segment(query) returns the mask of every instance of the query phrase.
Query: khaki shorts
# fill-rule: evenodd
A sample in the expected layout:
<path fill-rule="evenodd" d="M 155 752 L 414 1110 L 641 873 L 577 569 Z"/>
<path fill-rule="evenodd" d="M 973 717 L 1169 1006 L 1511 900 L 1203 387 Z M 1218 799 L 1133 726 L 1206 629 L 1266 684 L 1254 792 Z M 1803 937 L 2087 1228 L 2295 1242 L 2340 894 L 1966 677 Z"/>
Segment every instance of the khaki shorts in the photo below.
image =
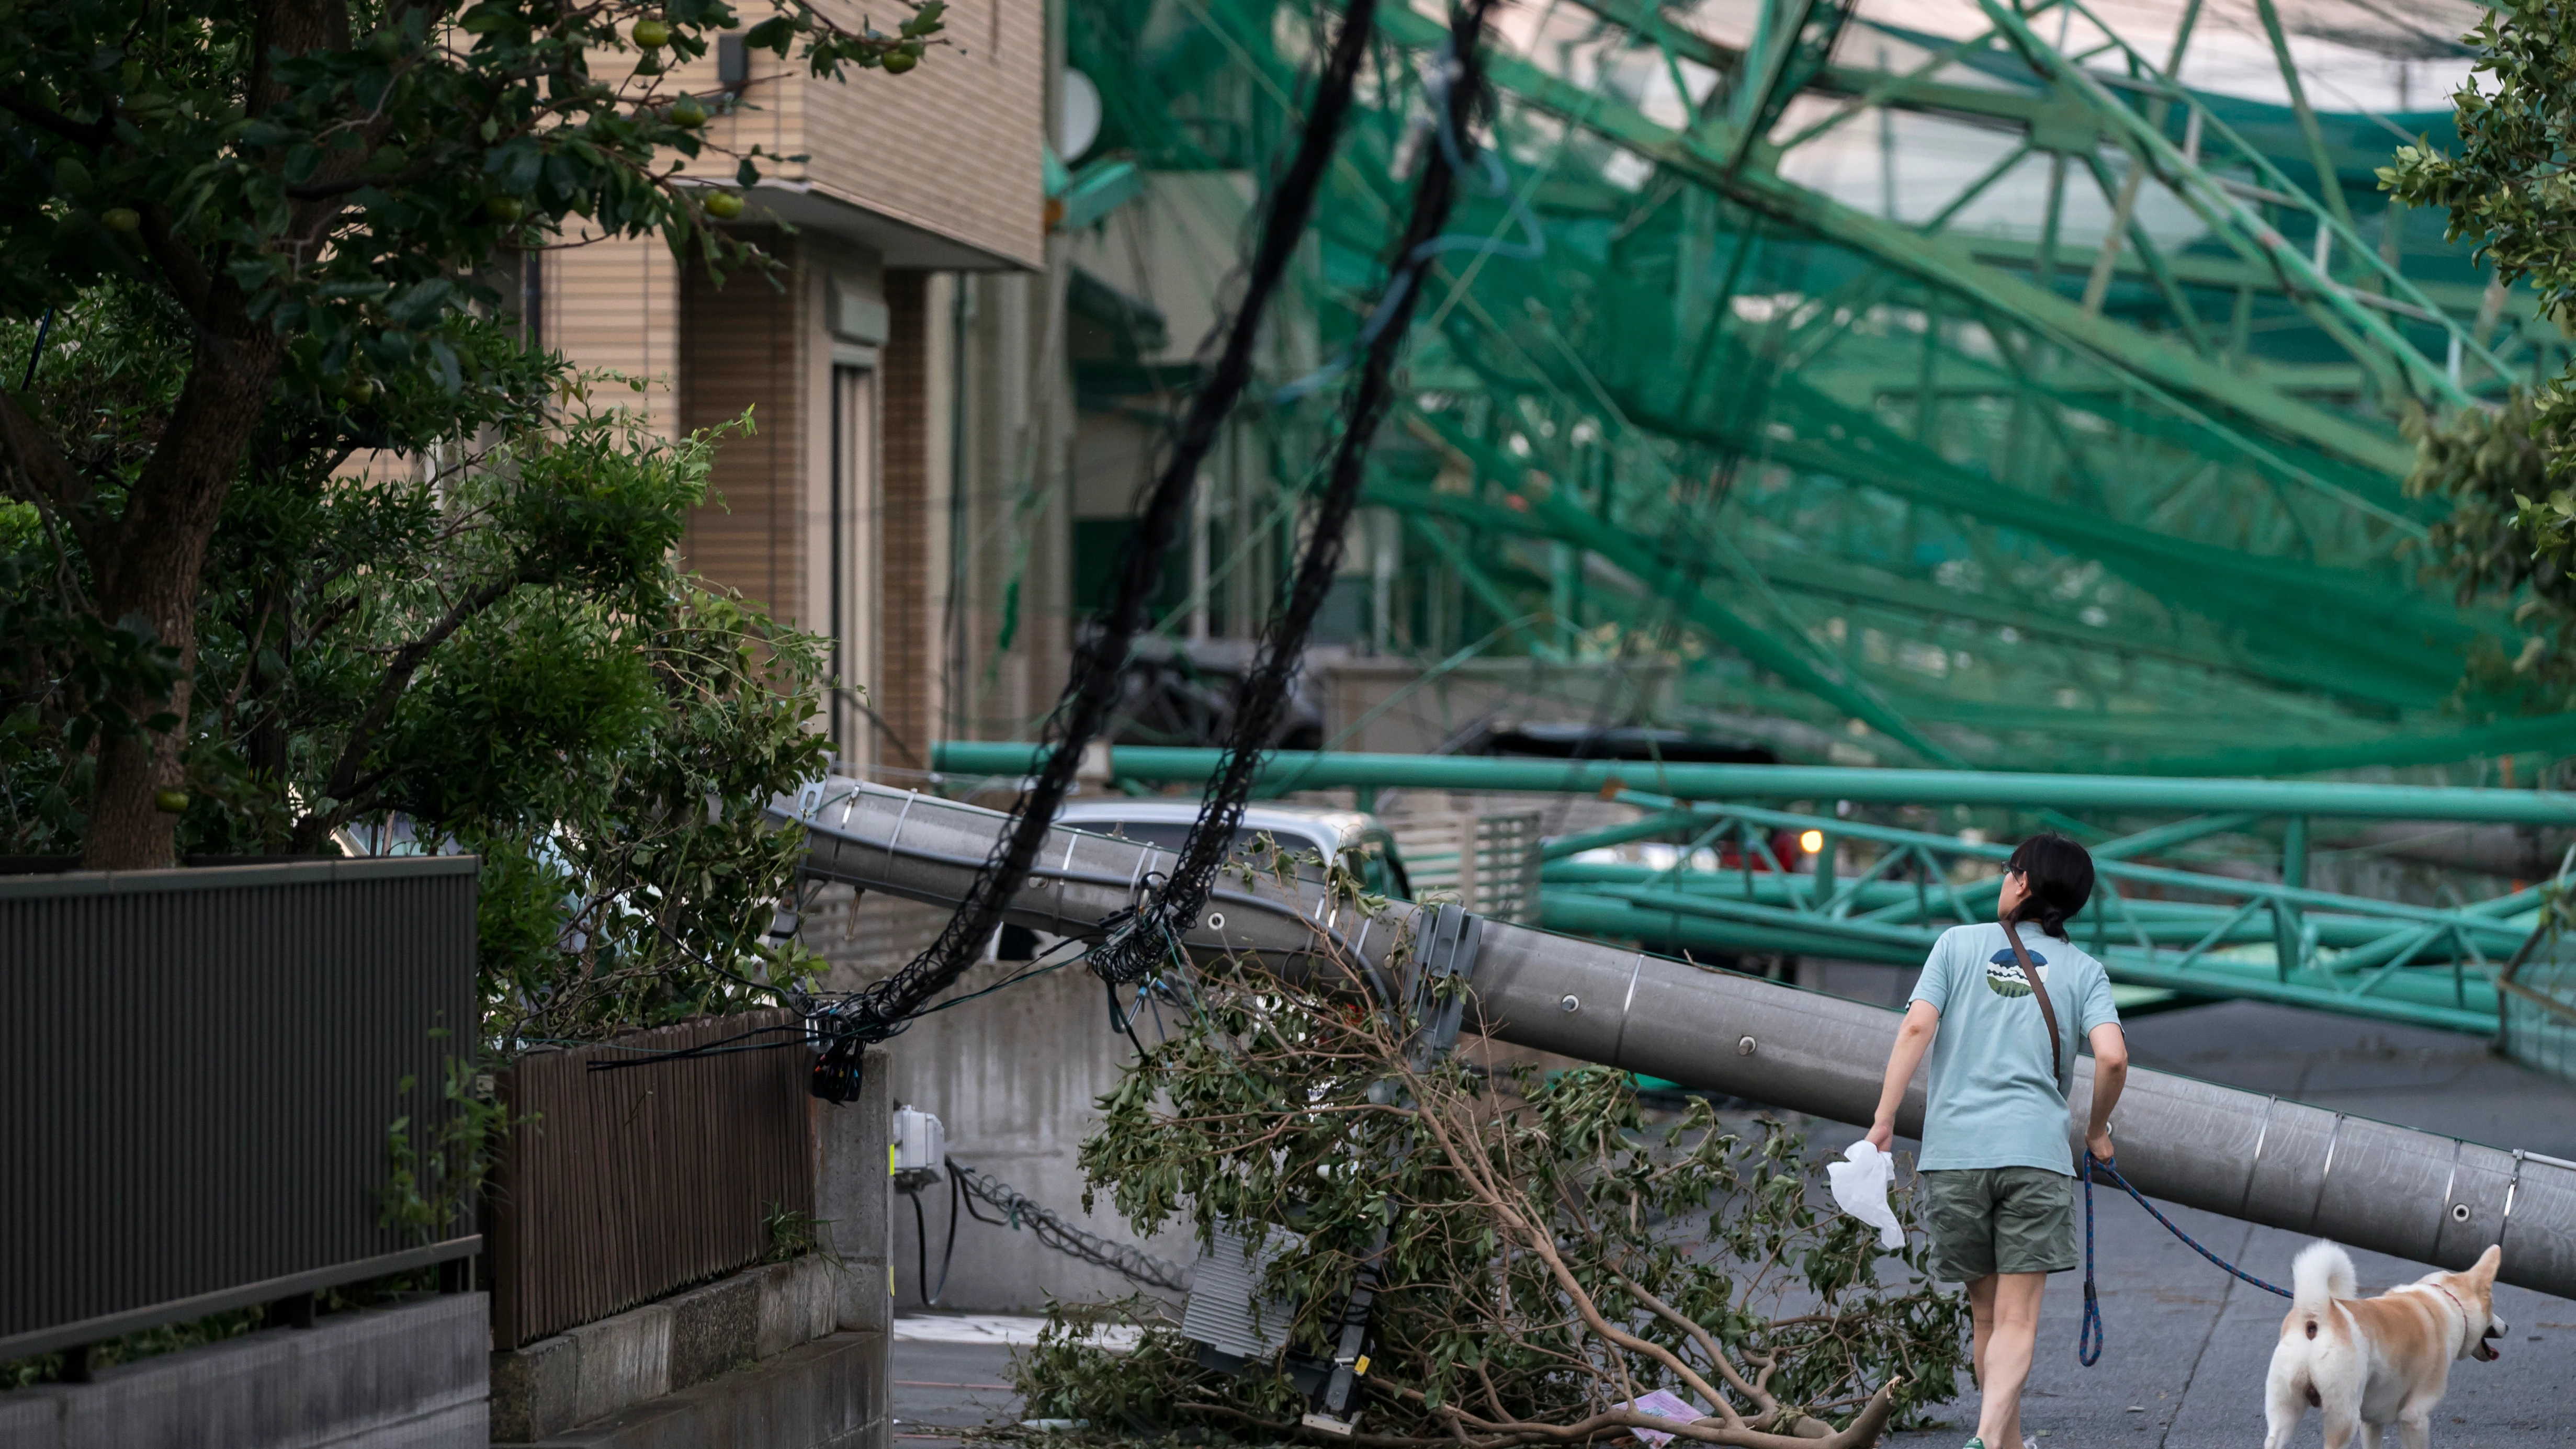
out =
<path fill-rule="evenodd" d="M 1921 1210 L 1933 1242 L 1932 1270 L 1937 1279 L 1963 1283 L 1995 1273 L 2048 1273 L 2072 1270 L 2078 1263 L 2072 1178 L 2028 1165 L 1995 1168 L 1922 1171 L 1924 1192 Z"/>

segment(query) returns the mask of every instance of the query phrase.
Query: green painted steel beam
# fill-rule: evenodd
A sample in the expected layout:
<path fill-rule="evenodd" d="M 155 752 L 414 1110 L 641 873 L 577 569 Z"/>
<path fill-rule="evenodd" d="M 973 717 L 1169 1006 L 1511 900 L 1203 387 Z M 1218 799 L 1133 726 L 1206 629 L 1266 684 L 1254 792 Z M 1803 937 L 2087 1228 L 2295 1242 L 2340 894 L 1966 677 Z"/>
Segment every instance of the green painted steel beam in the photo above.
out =
<path fill-rule="evenodd" d="M 2183 286 L 2230 293 L 2247 287 L 2264 296 L 2288 296 L 2288 291 L 2277 270 L 2235 257 L 2199 252 L 2168 253 L 2168 266 L 2174 279 Z M 1963 233 L 1960 238 L 1979 261 L 2023 273 L 2034 265 L 2037 243 L 2014 237 Z M 2484 303 L 2482 282 L 2417 281 L 2417 286 L 2443 312 L 2464 311 L 2474 315 Z M 2115 278 L 2142 283 L 2151 280 L 2149 264 L 2124 243 L 2113 260 Z M 2540 320 L 2535 298 L 2518 292 L 2508 295 L 2499 314 L 2500 322 L 2517 323 Z M 2062 242 L 2057 255 L 2059 265 L 2074 271 L 2089 271 L 2098 259 L 2097 247 Z"/>
<path fill-rule="evenodd" d="M 1598 862 L 1564 859 L 1549 861 L 1542 872 L 1542 884 L 1587 890 L 1596 895 L 1635 900 L 1641 890 L 1740 901 L 1815 915 L 1814 875 L 1753 871 L 1749 894 L 1744 874 L 1735 870 L 1676 870 L 1630 862 Z M 2236 907 L 2149 899 L 2127 901 L 2113 933 L 2128 940 L 2131 919 L 2160 945 L 2191 945 L 2235 913 Z M 2425 923 L 2413 918 L 2306 910 L 2298 918 L 2318 924 L 2320 945 L 2340 951 L 2383 945 L 2398 935 L 2418 932 Z M 2467 918 L 2460 928 L 2475 936 L 2488 961 L 2508 957 L 2529 934 L 2530 926 L 2503 919 Z M 1911 883 L 1872 880 L 1853 895 L 1846 911 L 1854 918 L 1916 900 L 1925 888 Z M 2269 912 L 2248 917 L 2221 938 L 2225 944 L 2270 944 L 2276 936 Z M 2446 962 L 2463 953 L 2448 945 L 2425 958 Z M 2086 932 L 2092 929 L 2097 909 L 2074 919 Z M 1991 879 L 1982 893 L 1960 887 L 1964 896 L 1993 895 Z M 2375 904 L 2356 898 L 2353 905 Z"/>
<path fill-rule="evenodd" d="M 2056 293 L 1981 265 L 1965 243 L 1876 218 L 1756 167 L 1728 170 L 1720 138 L 1701 130 L 1682 136 L 1625 104 L 1572 84 L 1516 56 L 1489 55 L 1485 67 L 1497 87 L 1783 223 L 1851 248 L 1883 266 L 2013 317 L 2031 329 L 2211 411 L 2243 418 L 2394 477 L 2411 466 L 2411 451 L 2392 433 L 2379 432 L 2261 386 L 2221 366 L 2147 338 Z M 1418 49 L 1437 48 L 1447 32 L 1428 18 L 1398 6 L 1378 11 L 1378 26 L 1389 38 Z"/>
<path fill-rule="evenodd" d="M 2576 713 L 2510 719 L 2467 729 L 2397 735 L 2386 739 L 2342 745 L 2318 746 L 2281 745 L 2168 757 L 2147 764 L 2148 772 L 2214 776 L 2307 773 L 2368 767 L 2439 764 L 2537 751 L 2555 755 L 2576 752 Z"/>
<path fill-rule="evenodd" d="M 2000 527 L 2016 528 L 2120 567 L 2153 571 L 2140 579 L 2159 599 L 2173 597 L 2167 573 L 2192 578 L 2221 598 L 2263 597 L 2273 634 L 2294 631 L 2304 647 L 2330 657 L 2351 652 L 2360 668 L 2383 676 L 2394 665 L 2417 675 L 2420 702 L 2435 704 L 2459 671 L 2459 650 L 2477 632 L 2449 605 L 2349 571 L 2330 569 L 2296 559 L 2270 558 L 2141 529 L 2054 500 L 2037 498 L 1973 473 L 1860 413 L 1830 427 L 1843 435 L 1832 442 L 1774 437 L 1764 440 L 1773 459 L 1834 474 L 1907 498 L 1952 509 Z M 1419 415 L 1424 425 L 1484 474 L 1526 501 L 1535 460 L 1506 458 L 1443 415 Z M 1537 531 L 1562 514 L 1535 510 L 1527 527 Z M 2383 627 L 2365 639 L 2352 626 L 2364 617 Z M 1434 498 L 1431 505 L 1457 511 L 1461 505 Z M 1596 520 L 1583 531 L 1600 532 Z"/>
<path fill-rule="evenodd" d="M 2353 569 L 2329 567 L 2298 558 L 2270 556 L 2157 531 L 2026 491 L 1955 461 L 1920 440 L 1904 436 L 1868 411 L 1850 408 L 1789 375 L 1769 379 L 1769 425 L 1735 431 L 1680 416 L 1603 384 L 1627 418 L 1666 436 L 1752 453 L 1789 467 L 1836 476 L 2033 536 L 2131 572 L 2149 570 L 2140 581 L 2160 598 L 2173 599 L 2172 578 L 2198 579 L 2215 600 L 2257 589 L 2273 626 L 2313 616 L 2321 641 L 2350 643 L 2356 613 L 2403 631 L 2374 641 L 2377 648 L 2406 650 L 2415 636 L 2429 634 L 2447 648 L 2465 644 L 2479 632 L 2454 606 Z M 1511 492 L 1538 460 L 1504 458 L 1443 414 L 1417 415 L 1444 440 Z M 2387 504 L 2367 498 L 2353 501 L 2387 514 Z M 1739 369 L 1759 366 L 1759 358 L 1732 357 Z M 2444 660 L 2444 678 L 2456 678 L 2456 657 Z M 2386 480 L 2387 499 L 2396 500 L 2394 479 Z"/>
<path fill-rule="evenodd" d="M 1930 760 L 1953 764 L 1956 755 L 1926 738 L 1909 722 L 1830 661 L 1823 661 L 1801 640 L 1795 644 L 1712 598 L 1699 580 L 1683 571 L 1640 540 L 1567 500 L 1558 490 L 1530 490 L 1529 505 L 1536 527 L 1548 536 L 1587 550 L 1622 569 L 1697 625 L 1756 664 L 1857 719 L 1865 721 Z M 1456 431 L 1445 418 L 1416 413 L 1419 423 L 1450 444 L 1476 452 L 1488 472 L 1503 465 L 1479 442 Z"/>
<path fill-rule="evenodd" d="M 1267 755 L 1255 779 L 1269 791 L 1367 786 L 1489 791 L 1592 793 L 1631 787 L 1691 799 L 1848 800 L 1878 803 L 2115 810 L 2160 814 L 2233 811 L 2349 818 L 2413 819 L 2543 825 L 2576 825 L 2576 795 L 2533 790 L 2239 779 L 2185 779 L 2059 774 L 1773 765 L 1736 765 L 1279 751 Z M 1118 745 L 1111 753 L 1110 777 L 1200 785 L 1211 777 L 1222 750 Z M 951 774 L 1024 775 L 1035 769 L 1042 747 L 1023 743 L 944 741 L 934 748 L 934 768 Z"/>
<path fill-rule="evenodd" d="M 2132 967 L 2162 973 L 2166 979 L 2145 983 L 2159 985 L 2208 967 L 2218 968 L 2221 977 L 2255 971 L 2279 979 L 2301 977 L 2351 995 L 2384 993 L 2395 999 L 2434 1004 L 2456 992 L 2451 970 L 2407 968 L 2382 978 L 2366 991 L 2357 973 L 2296 968 L 2285 974 L 2275 962 L 2244 961 L 2181 951 L 2168 958 L 2148 946 L 2169 944 L 2210 946 L 2270 944 L 2269 917 L 2245 917 L 2243 937 L 2234 939 L 2218 927 L 2232 912 L 2213 912 L 2211 918 L 2193 922 L 2159 921 L 2133 933 L 2126 922 L 2101 922 L 2111 943 L 2101 950 L 2118 954 Z M 1571 893 L 1620 902 L 1645 911 L 1780 930 L 1798 930 L 1855 946 L 1910 950 L 1918 960 L 1928 954 L 1945 928 L 1935 922 L 1956 920 L 1950 913 L 1935 911 L 1930 921 L 1897 923 L 1856 916 L 1826 916 L 1807 910 L 1718 893 L 1626 886 L 1595 886 L 1588 889 L 1565 887 Z"/>
<path fill-rule="evenodd" d="M 2109 852 L 2095 860 L 2099 880 L 2128 882 L 2160 890 L 2182 890 L 2316 911 L 2370 916 L 2403 926 L 2469 932 L 2517 946 L 2529 931 L 2497 924 L 2504 917 L 2532 909 L 2541 898 L 2536 888 L 2451 910 L 2320 891 L 2301 886 L 2145 865 Z M 1857 821 L 1765 809 L 1735 803 L 1683 806 L 1671 797 L 1624 790 L 1616 799 L 1664 813 L 1658 822 L 1666 833 L 1738 823 L 1794 831 L 1814 829 L 1842 839 L 1868 841 L 1893 847 L 1891 854 L 1925 854 L 1998 866 L 2009 859 L 2012 847 Z M 1602 833 L 1550 839 L 1541 847 L 1544 859 L 1559 860 L 1594 846 Z"/>
<path fill-rule="evenodd" d="M 2467 984 L 2465 1006 L 2346 991 L 2312 983 L 2315 972 L 2283 981 L 2272 967 L 2251 963 L 2205 960 L 2181 971 L 2134 960 L 2134 953 L 2110 951 L 2100 958 L 2115 981 L 2203 995 L 2226 994 L 2360 1017 L 2492 1036 L 2496 1022 L 2492 987 L 2481 979 Z M 1547 929 L 1600 937 L 1667 942 L 1717 953 L 1786 953 L 1917 966 L 1924 958 L 1923 948 L 1864 945 L 1822 932 L 1708 920 L 1572 892 L 1542 892 L 1542 923 Z M 2409 986 L 2410 995 L 2423 989 L 2421 983 Z"/>
<path fill-rule="evenodd" d="M 1778 588 L 1882 606 L 1927 620 L 1962 619 L 2062 641 L 2098 652 L 2156 658 L 2403 707 L 2420 708 L 2436 704 L 2455 684 L 2456 662 L 2399 673 L 2387 649 L 2357 649 L 2349 664 L 2339 667 L 2324 650 L 2265 649 L 2262 637 L 2230 639 L 2154 633 L 2118 624 L 2094 625 L 2073 617 L 2059 618 L 1943 585 L 1884 577 L 1842 558 L 1767 552 L 1753 555 L 1752 562 Z M 1369 501 L 1400 510 L 1409 520 L 1442 513 L 1488 531 L 1542 538 L 1558 537 L 1542 515 L 1498 507 L 1474 498 L 1391 483 L 1372 486 Z"/>
<path fill-rule="evenodd" d="M 2458 408 L 2472 402 L 2442 365 L 2424 356 L 2397 334 L 2384 311 L 2361 299 L 2331 276 L 2331 263 L 2301 252 L 2232 191 L 2135 112 L 2112 98 L 2097 77 L 2057 52 L 2031 31 L 2025 18 L 1993 0 L 1977 0 L 1987 17 L 2036 67 L 2091 104 L 2095 112 L 2122 130 L 2124 143 L 2155 169 L 2159 179 L 2249 260 L 2270 264 L 2282 274 L 2284 285 L 2313 311 L 2321 326 L 2344 326 L 2376 346 L 2378 355 L 2403 364 L 2420 397 Z M 2253 148 L 2240 146 L 2266 187 L 2306 209 L 2364 269 L 2443 327 L 2468 355 L 2500 367 L 2484 346 L 2430 304 L 2402 275 L 2378 259 L 2341 214 L 2339 183 L 2330 169 L 2319 176 L 2335 204 L 2323 207 L 2305 195 Z M 2204 132 L 2230 133 L 2185 91 L 2177 95 L 2198 110 Z M 2303 127 L 2321 152 L 2324 142 L 2314 134 L 2315 121 L 2294 89 Z M 2145 60 L 2131 52 L 2132 64 L 2145 67 Z"/>
<path fill-rule="evenodd" d="M 1938 762 L 1956 762 L 1952 751 L 1926 738 L 1914 725 L 1846 673 L 1818 663 L 1807 650 L 1795 647 L 1712 598 L 1701 584 L 1626 532 L 1615 528 L 1571 502 L 1558 490 L 1533 491 L 1532 513 L 1553 536 L 1595 554 L 1632 576 L 1658 597 L 1678 607 L 1687 618 L 1737 650 L 1750 660 Z"/>
<path fill-rule="evenodd" d="M 2026 130 L 2035 125 L 2082 120 L 2084 110 L 2036 85 L 2025 91 L 1956 84 L 1929 78 L 1938 65 L 1908 74 L 1829 64 L 1818 71 L 1807 88 L 1814 93 L 1842 98 L 1855 111 L 1873 106 L 1975 122 L 1996 130 Z M 1576 0 L 1581 8 L 1658 46 L 1723 74 L 1741 62 L 1742 50 L 1702 35 L 1640 0 Z M 2367 175 L 2386 160 L 2386 145 L 2330 144 L 2333 168 L 2340 173 Z M 2377 138 L 2385 134 L 2380 116 L 2360 113 L 2329 113 L 2345 133 Z M 1819 121 L 1781 144 L 1785 152 L 1823 133 Z M 2250 105 L 2237 97 L 2226 98 L 2237 107 Z M 1993 38 L 1991 28 L 1980 38 Z"/>

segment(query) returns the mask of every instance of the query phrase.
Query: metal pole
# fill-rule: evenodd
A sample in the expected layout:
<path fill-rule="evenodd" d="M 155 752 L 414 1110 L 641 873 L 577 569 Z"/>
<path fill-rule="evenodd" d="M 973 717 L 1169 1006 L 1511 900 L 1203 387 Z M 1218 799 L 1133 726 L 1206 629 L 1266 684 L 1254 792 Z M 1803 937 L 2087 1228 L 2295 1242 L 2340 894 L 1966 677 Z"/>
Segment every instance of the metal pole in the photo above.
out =
<path fill-rule="evenodd" d="M 2159 1199 L 2443 1267 L 2464 1268 L 2491 1242 L 2503 1245 L 2503 1280 L 2560 1296 L 2576 1296 L 2576 1164 L 2447 1138 L 2158 1072 L 2134 1071 L 2113 1123 L 2125 1174 Z M 1895 1016 L 1883 1009 L 1646 954 L 1487 920 L 1471 979 L 1474 1016 L 1494 1038 L 1860 1126 L 1870 1119 Z M 1004 816 L 974 806 L 835 779 L 773 804 L 773 817 L 807 826 L 809 874 L 930 903 L 955 903 L 989 852 Z M 1328 900 L 1314 881 L 1285 887 L 1265 876 L 1231 880 L 1183 937 L 1198 963 L 1250 956 L 1292 973 L 1347 969 L 1354 981 L 1385 977 L 1418 909 L 1400 902 L 1375 919 Z M 1056 829 L 1005 912 L 1011 922 L 1063 934 L 1095 935 L 1103 918 L 1134 903 L 1141 880 L 1171 853 L 1138 843 Z M 2090 1060 L 2079 1061 L 2068 1127 L 2072 1139 L 2089 1111 Z M 1919 1135 L 1924 1100 L 1918 1084 L 1900 1112 L 1899 1131 Z"/>
<path fill-rule="evenodd" d="M 1469 791 L 1596 792 L 1611 784 L 1685 798 L 1745 800 L 1818 800 L 2130 810 L 2161 814 L 2228 811 L 2358 818 L 2407 818 L 2527 824 L 2576 824 L 2576 794 L 2542 791 L 2237 779 L 2207 779 L 1777 765 L 1732 765 L 1279 751 L 1268 758 L 1255 786 L 1272 792 L 1367 785 Z M 1110 757 L 1113 778 L 1202 784 L 1214 771 L 1220 750 L 1121 746 Z M 954 773 L 1017 775 L 1036 769 L 1039 748 L 1028 744 L 948 741 L 935 746 L 933 768 Z"/>

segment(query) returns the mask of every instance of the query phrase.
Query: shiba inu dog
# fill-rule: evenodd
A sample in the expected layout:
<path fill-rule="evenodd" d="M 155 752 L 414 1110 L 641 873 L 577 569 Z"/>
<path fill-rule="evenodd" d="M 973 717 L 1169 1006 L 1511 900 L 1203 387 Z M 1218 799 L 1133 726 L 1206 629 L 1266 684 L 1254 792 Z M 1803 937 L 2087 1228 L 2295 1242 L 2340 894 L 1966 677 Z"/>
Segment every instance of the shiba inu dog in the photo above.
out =
<path fill-rule="evenodd" d="M 2358 1299 L 2353 1263 L 2343 1247 L 2319 1240 L 2300 1252 L 2293 1266 L 2294 1295 L 2267 1378 L 2268 1449 L 2286 1449 L 2307 1406 L 2321 1409 L 2325 1449 L 2349 1449 L 2357 1427 L 2364 1449 L 2380 1449 L 2383 1428 L 2394 1423 L 2402 1449 L 2426 1449 L 2431 1414 L 2445 1395 L 2451 1363 L 2458 1358 L 2495 1359 L 2507 1326 L 2493 1312 L 2492 1291 L 2501 1256 L 2493 1245 L 2465 1272 L 2435 1272 L 2370 1299 Z"/>

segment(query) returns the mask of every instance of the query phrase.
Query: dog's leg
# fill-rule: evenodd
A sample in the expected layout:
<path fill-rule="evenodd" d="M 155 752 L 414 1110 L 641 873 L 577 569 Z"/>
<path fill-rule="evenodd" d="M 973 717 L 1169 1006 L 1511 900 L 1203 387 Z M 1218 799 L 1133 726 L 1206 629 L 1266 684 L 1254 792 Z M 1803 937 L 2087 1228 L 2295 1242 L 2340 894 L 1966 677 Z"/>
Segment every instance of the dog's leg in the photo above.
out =
<path fill-rule="evenodd" d="M 2324 1449 L 2353 1449 L 2357 1432 L 2363 1428 L 2356 1411 L 2344 1404 L 2330 1401 L 2322 1407 Z"/>
<path fill-rule="evenodd" d="M 2265 1449 L 2287 1449 L 2297 1430 L 2306 1405 L 2306 1389 L 2300 1365 L 2285 1362 L 2277 1355 L 2267 1381 L 2266 1409 L 2268 1430 Z"/>
<path fill-rule="evenodd" d="M 2382 1449 L 2384 1427 L 2366 1420 L 2361 1422 L 2359 1430 L 2361 1449 Z"/>
<path fill-rule="evenodd" d="M 2397 1425 L 2397 1440 L 2402 1449 L 2426 1449 L 2429 1442 L 2429 1421 L 2434 1404 L 2430 1403 L 2401 1405 Z"/>

